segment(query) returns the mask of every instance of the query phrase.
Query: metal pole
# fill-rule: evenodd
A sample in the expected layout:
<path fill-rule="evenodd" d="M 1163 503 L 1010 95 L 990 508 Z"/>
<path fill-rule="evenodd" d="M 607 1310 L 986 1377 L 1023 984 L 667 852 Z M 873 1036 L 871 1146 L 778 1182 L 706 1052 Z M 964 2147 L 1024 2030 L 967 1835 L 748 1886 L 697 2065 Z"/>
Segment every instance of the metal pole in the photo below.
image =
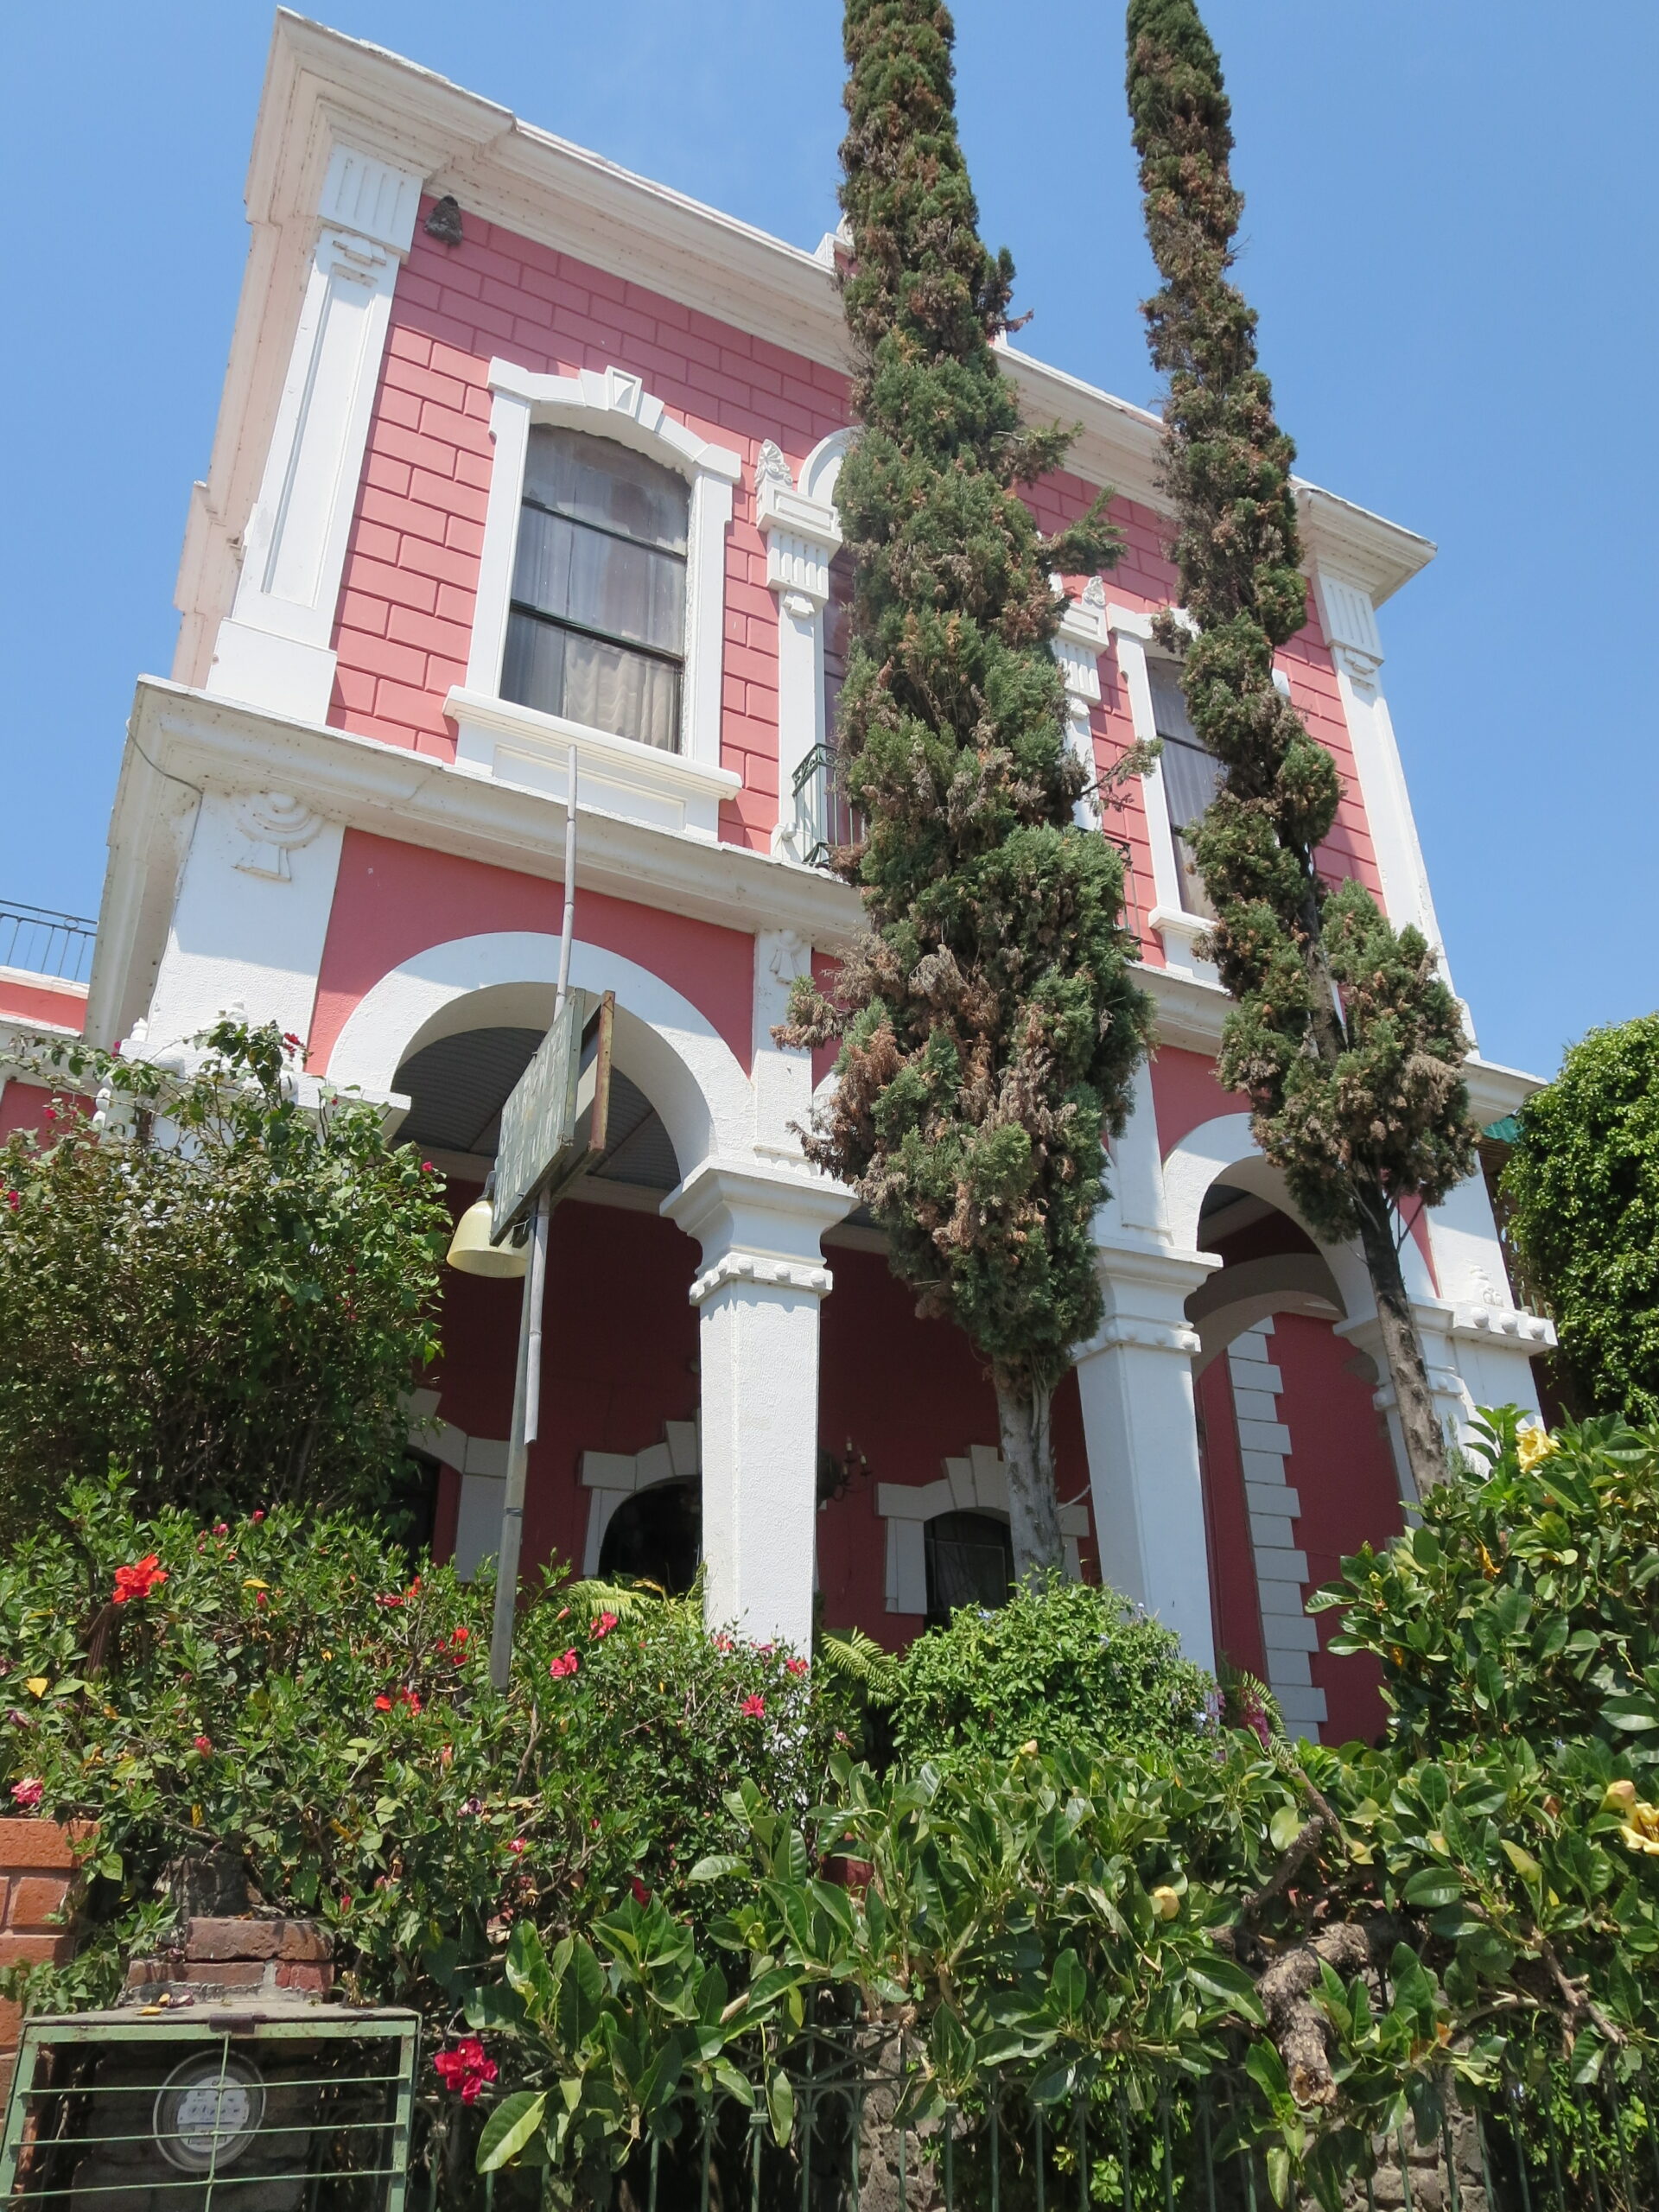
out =
<path fill-rule="evenodd" d="M 510 1677 L 529 1451 L 538 1435 L 544 1289 L 550 1208 L 545 1191 L 537 1199 L 531 1234 L 531 1248 L 522 1302 L 511 1439 L 499 1546 L 490 1658 L 490 1681 L 497 1693 L 505 1692 Z M 554 1021 L 563 1014 L 568 995 L 575 918 L 575 873 L 578 758 L 574 743 L 568 753 L 563 906 Z"/>

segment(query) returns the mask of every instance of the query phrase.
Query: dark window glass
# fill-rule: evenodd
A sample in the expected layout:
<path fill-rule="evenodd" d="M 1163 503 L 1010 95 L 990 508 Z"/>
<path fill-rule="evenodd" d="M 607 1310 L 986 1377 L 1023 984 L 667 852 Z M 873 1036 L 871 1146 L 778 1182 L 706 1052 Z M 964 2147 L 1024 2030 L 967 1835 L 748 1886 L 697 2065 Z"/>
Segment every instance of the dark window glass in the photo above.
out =
<path fill-rule="evenodd" d="M 622 1503 L 607 1524 L 600 1553 L 599 1576 L 603 1580 L 647 1580 L 674 1595 L 690 1589 L 701 1559 L 700 1483 L 695 1479 L 658 1484 L 635 1493 Z"/>
<path fill-rule="evenodd" d="M 1147 664 L 1154 705 L 1155 734 L 1164 741 L 1160 766 L 1172 832 L 1173 855 L 1184 911 L 1204 918 L 1214 918 L 1214 912 L 1181 829 L 1197 823 L 1219 788 L 1223 773 L 1221 764 L 1199 742 L 1188 715 L 1176 667 L 1172 663 L 1154 658 Z"/>
<path fill-rule="evenodd" d="M 994 1515 L 971 1511 L 953 1511 L 935 1516 L 924 1525 L 929 1624 L 940 1626 L 962 1605 L 997 1610 L 1007 1603 L 1014 1570 L 1008 1524 Z"/>
<path fill-rule="evenodd" d="M 685 613 L 688 486 L 675 473 L 609 440 L 543 425 L 530 433 L 502 683 L 503 697 L 666 750 L 677 750 Z"/>

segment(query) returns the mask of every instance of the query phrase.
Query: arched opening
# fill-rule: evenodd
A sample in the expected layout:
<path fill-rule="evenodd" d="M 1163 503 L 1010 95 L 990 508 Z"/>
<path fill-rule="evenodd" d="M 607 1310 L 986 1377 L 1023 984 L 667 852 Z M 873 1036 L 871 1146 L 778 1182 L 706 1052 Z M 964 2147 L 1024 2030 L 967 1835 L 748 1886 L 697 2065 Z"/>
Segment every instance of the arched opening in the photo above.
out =
<path fill-rule="evenodd" d="M 701 1560 L 701 1484 L 696 1478 L 656 1484 L 627 1497 L 610 1517 L 601 1547 L 597 1572 L 601 1580 L 651 1581 L 672 1595 L 690 1590 Z"/>
<path fill-rule="evenodd" d="M 928 1627 L 944 1626 L 954 1611 L 964 1606 L 995 1611 L 1007 1603 L 1014 1578 L 1014 1560 L 1008 1522 L 1000 1515 L 977 1510 L 953 1510 L 934 1516 L 924 1524 Z"/>
<path fill-rule="evenodd" d="M 1338 1741 L 1377 1733 L 1383 1719 L 1374 1676 L 1364 1661 L 1334 1657 L 1324 1647 L 1332 1618 L 1307 1614 L 1306 1599 L 1363 1541 L 1382 1541 L 1400 1528 L 1399 1485 L 1385 1424 L 1373 1402 L 1376 1376 L 1370 1360 L 1339 1330 L 1348 1313 L 1332 1258 L 1293 1216 L 1277 1179 L 1257 1156 L 1219 1169 L 1198 1207 L 1197 1245 L 1224 1262 L 1186 1303 L 1202 1348 L 1193 1364 L 1216 1643 L 1224 1659 L 1268 1682 L 1294 1732 Z"/>

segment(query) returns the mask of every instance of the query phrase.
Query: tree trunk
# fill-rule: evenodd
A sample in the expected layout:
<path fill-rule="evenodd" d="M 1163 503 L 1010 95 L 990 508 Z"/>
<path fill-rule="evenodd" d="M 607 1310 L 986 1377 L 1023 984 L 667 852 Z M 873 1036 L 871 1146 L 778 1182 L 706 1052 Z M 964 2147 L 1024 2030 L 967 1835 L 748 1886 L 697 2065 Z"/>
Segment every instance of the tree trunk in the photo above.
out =
<path fill-rule="evenodd" d="M 1029 1573 L 1064 1568 L 1064 1548 L 1059 1527 L 1051 1427 L 1052 1390 L 1038 1390 L 1025 1380 L 1017 1384 L 999 1376 L 995 1382 L 1001 1451 L 1007 1474 L 1015 1580 L 1023 1580 Z"/>
<path fill-rule="evenodd" d="M 1379 1192 L 1363 1199 L 1359 1209 L 1361 1244 L 1376 1302 L 1383 1351 L 1395 1393 L 1408 1470 L 1420 1497 L 1447 1477 L 1446 1446 L 1434 1408 L 1423 1353 L 1405 1285 L 1391 1213 Z"/>

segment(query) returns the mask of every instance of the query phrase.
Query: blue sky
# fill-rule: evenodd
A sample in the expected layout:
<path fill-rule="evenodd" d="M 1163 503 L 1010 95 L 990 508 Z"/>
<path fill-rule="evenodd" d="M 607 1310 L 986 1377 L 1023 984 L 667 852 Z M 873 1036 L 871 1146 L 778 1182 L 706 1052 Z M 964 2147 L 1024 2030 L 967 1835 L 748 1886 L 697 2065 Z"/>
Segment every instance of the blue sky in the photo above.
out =
<path fill-rule="evenodd" d="M 1457 985 L 1471 1001 L 1484 1054 L 1547 1073 L 1586 1027 L 1652 1010 L 1658 999 L 1650 914 L 1659 787 L 1653 677 L 1642 657 L 1656 624 L 1654 372 L 1659 209 L 1648 165 L 1659 16 L 1650 0 L 1614 0 L 1593 16 L 1510 0 L 1208 0 L 1232 93 L 1247 212 L 1241 280 L 1261 312 L 1263 356 L 1305 474 L 1435 538 L 1440 557 L 1384 610 L 1385 677 Z M 0 896 L 95 913 L 108 812 L 135 674 L 168 669 L 177 619 L 170 604 L 189 484 L 205 470 L 246 240 L 239 198 L 272 16 L 262 0 L 93 1 L 16 12 L 8 22 L 10 330 L 0 367 L 14 439 L 5 476 L 3 613 L 9 692 Z M 542 0 L 333 0 L 332 22 L 401 51 L 579 142 L 809 247 L 833 221 L 841 67 L 834 1 L 635 0 L 626 10 Z M 1014 251 L 1029 350 L 1134 400 L 1158 404 L 1136 306 L 1150 282 L 1122 96 L 1121 5 L 963 0 L 957 10 L 961 121 L 988 239 Z"/>

